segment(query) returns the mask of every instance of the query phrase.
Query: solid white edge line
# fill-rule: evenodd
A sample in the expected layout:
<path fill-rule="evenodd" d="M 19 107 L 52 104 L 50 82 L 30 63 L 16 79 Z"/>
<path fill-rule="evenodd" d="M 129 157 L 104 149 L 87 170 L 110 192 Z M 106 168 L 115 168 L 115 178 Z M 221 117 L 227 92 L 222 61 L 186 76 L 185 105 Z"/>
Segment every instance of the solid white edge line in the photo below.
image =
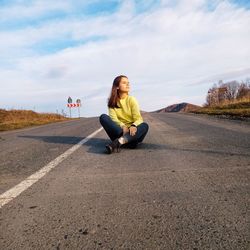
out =
<path fill-rule="evenodd" d="M 44 176 L 75 151 L 90 139 L 102 130 L 103 129 L 102 127 L 97 130 L 83 139 L 75 145 L 70 148 L 62 154 L 60 155 L 52 161 L 36 172 L 28 177 L 20 183 L 15 186 L 7 191 L 0 195 L 0 208 L 2 207 L 13 199 L 15 198 L 27 189 Z"/>

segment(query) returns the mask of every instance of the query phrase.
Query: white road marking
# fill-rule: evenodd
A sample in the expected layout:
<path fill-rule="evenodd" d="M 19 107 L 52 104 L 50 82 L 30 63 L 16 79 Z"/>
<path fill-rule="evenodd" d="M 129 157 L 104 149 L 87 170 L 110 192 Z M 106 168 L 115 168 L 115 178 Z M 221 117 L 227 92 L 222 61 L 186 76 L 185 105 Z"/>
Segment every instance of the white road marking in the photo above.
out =
<path fill-rule="evenodd" d="M 55 159 L 39 170 L 30 176 L 20 183 L 15 186 L 9 190 L 0 195 L 0 208 L 2 207 L 20 194 L 44 176 L 75 151 L 85 143 L 91 138 L 101 131 L 103 129 L 102 127 L 97 130 L 85 138 L 69 149 Z"/>

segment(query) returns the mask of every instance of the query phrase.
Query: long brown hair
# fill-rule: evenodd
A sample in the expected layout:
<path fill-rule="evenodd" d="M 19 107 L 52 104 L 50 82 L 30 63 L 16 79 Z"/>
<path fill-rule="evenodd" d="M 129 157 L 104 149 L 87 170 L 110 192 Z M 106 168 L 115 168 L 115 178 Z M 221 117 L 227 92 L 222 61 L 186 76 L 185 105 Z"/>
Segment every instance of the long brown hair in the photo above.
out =
<path fill-rule="evenodd" d="M 110 96 L 108 100 L 108 107 L 111 108 L 119 108 L 118 104 L 118 100 L 120 99 L 118 91 L 119 84 L 121 80 L 123 77 L 128 78 L 128 77 L 124 75 L 120 75 L 118 76 L 114 79 L 111 91 Z"/>

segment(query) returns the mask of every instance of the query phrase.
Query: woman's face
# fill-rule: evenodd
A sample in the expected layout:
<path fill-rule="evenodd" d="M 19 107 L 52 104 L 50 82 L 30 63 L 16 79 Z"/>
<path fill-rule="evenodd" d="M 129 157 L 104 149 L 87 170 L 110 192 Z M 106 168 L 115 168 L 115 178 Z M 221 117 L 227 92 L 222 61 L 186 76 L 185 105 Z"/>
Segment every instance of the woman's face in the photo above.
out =
<path fill-rule="evenodd" d="M 119 91 L 122 92 L 129 92 L 130 88 L 130 86 L 128 78 L 122 77 L 120 82 L 119 85 Z"/>

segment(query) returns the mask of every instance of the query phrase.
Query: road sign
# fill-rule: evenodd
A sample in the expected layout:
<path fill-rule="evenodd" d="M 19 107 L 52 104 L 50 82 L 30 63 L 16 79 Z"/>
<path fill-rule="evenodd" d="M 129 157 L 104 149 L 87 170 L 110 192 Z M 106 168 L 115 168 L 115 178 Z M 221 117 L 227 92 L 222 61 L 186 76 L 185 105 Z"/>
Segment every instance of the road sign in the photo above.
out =
<path fill-rule="evenodd" d="M 68 107 L 73 108 L 71 107 L 75 108 L 73 107 L 79 107 L 82 105 L 79 103 L 68 103 L 67 106 Z"/>
<path fill-rule="evenodd" d="M 78 115 L 80 119 L 80 114 L 81 100 L 79 99 L 76 100 L 76 103 L 72 103 L 72 98 L 70 97 L 68 97 L 68 102 L 67 107 L 69 108 L 70 116 L 71 118 L 71 108 L 73 108 L 77 107 L 78 109 Z"/>
<path fill-rule="evenodd" d="M 72 103 L 72 98 L 70 97 L 68 97 L 68 103 Z"/>

